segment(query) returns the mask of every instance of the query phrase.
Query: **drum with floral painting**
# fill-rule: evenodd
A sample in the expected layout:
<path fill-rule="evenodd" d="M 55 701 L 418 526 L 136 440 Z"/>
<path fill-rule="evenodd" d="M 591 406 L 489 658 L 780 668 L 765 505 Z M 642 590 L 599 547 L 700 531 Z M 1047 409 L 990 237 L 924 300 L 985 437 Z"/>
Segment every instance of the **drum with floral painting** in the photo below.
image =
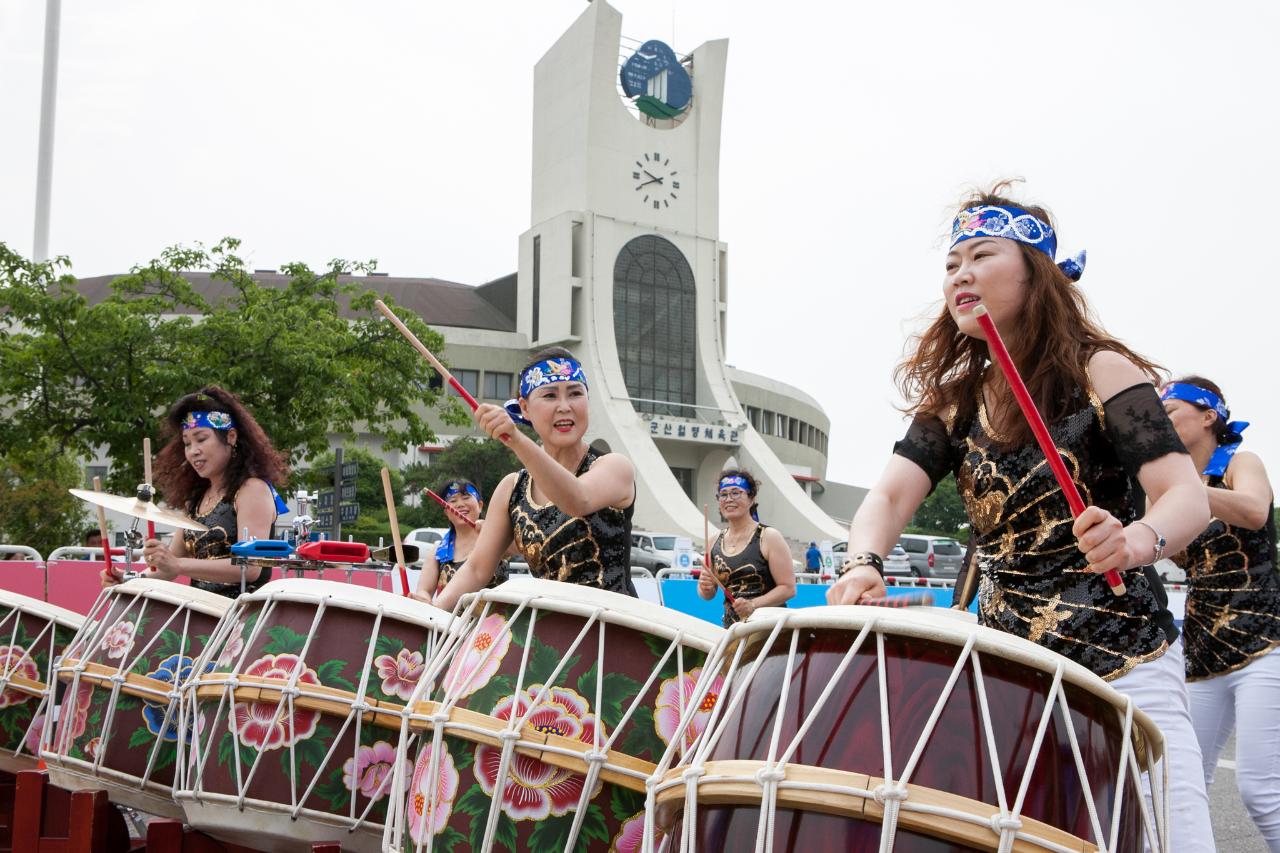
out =
<path fill-rule="evenodd" d="M 39 758 L 40 742 L 51 704 L 52 686 L 55 682 L 53 668 L 57 659 L 85 621 L 82 615 L 12 592 L 0 590 L 0 770 L 13 773 L 36 767 Z"/>
<path fill-rule="evenodd" d="M 46 737 L 43 753 L 54 784 L 71 789 L 107 788 L 112 800 L 155 815 L 177 818 L 182 814 L 171 798 L 179 750 L 191 741 L 192 731 L 180 724 L 179 690 L 194 671 L 194 664 L 232 600 L 192 587 L 162 580 L 135 579 L 102 591 L 57 667 L 57 677 L 65 685 L 57 724 Z"/>
<path fill-rule="evenodd" d="M 696 738 L 714 703 L 714 685 L 699 685 L 704 660 L 723 634 L 721 628 L 668 609 L 622 595 L 550 581 L 518 579 L 463 599 L 459 628 L 451 632 L 451 641 L 431 664 L 411 707 L 410 733 L 397 766 L 397 815 L 388 825 L 386 849 L 408 851 L 637 851 L 644 826 L 645 783 L 664 754 L 680 755 Z M 683 739 L 674 738 L 678 722 L 695 695 L 702 697 Z"/>
<path fill-rule="evenodd" d="M 188 685 L 184 707 L 200 736 L 192 743 L 175 796 L 190 824 L 222 840 L 270 850 L 310 850 L 311 842 L 337 839 L 350 851 L 379 849 L 406 704 L 440 643 L 450 614 L 415 600 L 346 583 L 284 578 L 240 598 L 226 616 L 200 665 L 202 674 Z"/>

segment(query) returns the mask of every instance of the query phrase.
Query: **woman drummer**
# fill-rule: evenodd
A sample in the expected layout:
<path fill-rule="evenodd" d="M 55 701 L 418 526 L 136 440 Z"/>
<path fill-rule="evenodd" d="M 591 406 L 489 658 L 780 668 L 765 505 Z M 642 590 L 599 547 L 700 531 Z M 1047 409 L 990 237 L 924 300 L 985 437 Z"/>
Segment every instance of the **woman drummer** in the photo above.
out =
<path fill-rule="evenodd" d="M 1192 375 L 1166 385 L 1161 394 L 1166 411 L 1204 481 L 1213 521 L 1174 560 L 1187 571 L 1188 595 L 1182 633 L 1192 720 L 1202 755 L 1205 786 L 1211 785 L 1219 756 L 1233 731 L 1238 735 L 1236 778 L 1244 803 L 1271 850 L 1280 852 L 1280 727 L 1275 710 L 1280 706 L 1280 577 L 1276 571 L 1276 529 L 1272 510 L 1274 494 L 1261 458 L 1250 452 L 1238 452 L 1246 422 L 1233 422 L 1220 387 L 1208 379 Z"/>
<path fill-rule="evenodd" d="M 715 532 L 709 552 L 711 569 L 700 573 L 697 591 L 704 600 L 714 598 L 718 585 L 723 586 L 733 598 L 732 604 L 725 598 L 723 624 L 727 627 L 746 618 L 759 607 L 782 606 L 795 595 L 795 576 L 789 548 L 780 533 L 758 521 L 756 499 L 759 483 L 753 475 L 740 469 L 726 469 L 719 474 L 717 496 L 720 513 L 728 523 L 728 530 Z"/>
<path fill-rule="evenodd" d="M 168 546 L 156 539 L 146 541 L 142 554 L 151 571 L 146 576 L 170 580 L 185 574 L 193 586 L 230 597 L 258 589 L 270 580 L 270 568 L 233 566 L 229 547 L 245 535 L 263 539 L 270 538 L 275 519 L 288 508 L 271 484 L 285 481 L 288 472 L 285 457 L 273 448 L 268 437 L 235 395 L 215 385 L 181 398 L 168 412 L 166 428 L 172 438 L 157 454 L 155 476 L 159 491 L 170 506 L 183 507 L 189 516 L 209 528 L 202 532 L 186 530 Z M 116 580 L 104 576 L 104 583 Z"/>
<path fill-rule="evenodd" d="M 425 559 L 413 597 L 429 603 L 434 595 L 447 585 L 466 561 L 474 548 L 485 521 L 480 517 L 484 506 L 479 490 L 467 479 L 452 479 L 443 484 L 437 492 L 452 509 L 446 512 L 449 529 L 436 547 L 433 554 Z M 507 562 L 500 562 L 488 586 L 495 586 L 507 580 Z M 459 516 L 473 521 L 475 526 L 460 520 Z"/>
<path fill-rule="evenodd" d="M 505 511 L 491 512 L 468 561 L 436 599 L 437 606 L 450 610 L 463 594 L 481 589 L 490 581 L 501 558 L 512 543 L 527 561 L 534 577 L 571 583 L 637 596 L 630 575 L 631 522 L 636 494 L 633 465 L 624 455 L 594 451 L 584 438 L 589 426 L 587 378 L 582 366 L 566 349 L 554 348 L 539 353 L 519 374 L 519 397 L 502 407 L 483 403 L 474 413 L 481 428 L 492 437 L 504 440 L 525 467 L 505 477 L 495 489 L 491 503 Z M 516 428 L 515 420 L 531 426 L 541 442 L 536 442 Z"/>
<path fill-rule="evenodd" d="M 859 507 L 851 527 L 849 554 L 827 598 L 831 604 L 854 604 L 865 596 L 884 596 L 881 562 L 925 497 L 952 472 L 972 526 L 976 568 L 959 597 L 967 602 L 976 576 L 980 623 L 1026 638 L 1083 665 L 1132 698 L 1166 734 L 1171 822 L 1181 850 L 1213 850 L 1213 839 L 1198 750 L 1187 709 L 1182 656 L 1173 622 L 1148 574 L 1137 570 L 1190 543 L 1209 521 L 1207 501 L 1194 469 L 1155 392 L 1156 366 L 1110 336 L 1090 318 L 1083 292 L 1074 283 L 1083 268 L 1083 257 L 1055 265 L 1056 237 L 1047 210 L 1010 201 L 1006 182 L 966 200 L 954 221 L 943 283 L 944 307 L 923 333 L 897 374 L 914 419 L 881 477 Z M 984 304 L 1006 344 L 1089 506 L 1075 520 L 1001 372 L 989 364 L 987 345 L 973 309 Z M 1113 569 L 1126 573 L 1127 594 L 1115 597 L 1100 573 Z M 1143 515 L 1143 492 L 1150 503 Z"/>

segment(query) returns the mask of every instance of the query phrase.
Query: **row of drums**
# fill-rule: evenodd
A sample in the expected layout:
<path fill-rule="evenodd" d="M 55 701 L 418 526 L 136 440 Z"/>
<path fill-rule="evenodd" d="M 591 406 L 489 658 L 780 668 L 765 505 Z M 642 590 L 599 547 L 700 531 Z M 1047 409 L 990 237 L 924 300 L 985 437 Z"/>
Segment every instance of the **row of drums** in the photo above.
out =
<path fill-rule="evenodd" d="M 696 850 L 1125 851 L 1167 848 L 1161 733 L 1133 705 L 1089 672 L 1032 644 L 980 627 L 953 611 L 838 607 L 762 609 L 727 631 L 674 611 L 619 595 L 546 581 L 518 580 L 464 598 L 455 615 L 393 594 L 306 578 L 275 581 L 234 601 L 177 584 L 137 579 L 104 591 L 87 617 L 0 591 L 0 766 L 13 771 L 45 760 L 55 785 L 107 789 L 113 801 L 153 815 L 178 818 L 219 839 L 263 850 L 306 850 L 313 841 L 337 840 L 354 851 L 692 851 Z"/>

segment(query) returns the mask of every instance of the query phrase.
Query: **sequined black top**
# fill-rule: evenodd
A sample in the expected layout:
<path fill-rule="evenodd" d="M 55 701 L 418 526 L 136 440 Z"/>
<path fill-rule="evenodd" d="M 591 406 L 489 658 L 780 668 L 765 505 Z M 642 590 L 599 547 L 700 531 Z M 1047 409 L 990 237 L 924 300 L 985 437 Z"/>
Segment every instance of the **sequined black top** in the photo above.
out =
<path fill-rule="evenodd" d="M 508 507 L 516 545 L 528 562 L 531 574 L 537 578 L 579 584 L 637 597 L 630 571 L 631 524 L 635 503 L 623 510 L 606 507 L 586 517 L 570 517 L 553 504 L 535 504 L 532 495 L 532 478 L 525 468 L 518 475 Z M 589 448 L 574 476 L 582 476 L 602 454 Z"/>
<path fill-rule="evenodd" d="M 1127 595 L 1114 597 L 1101 574 L 1085 572 L 1086 562 L 1071 532 L 1073 519 L 1066 500 L 1036 442 L 1012 445 L 998 440 L 981 405 L 974 417 L 947 425 L 935 417 L 917 417 L 894 452 L 918 464 L 935 484 L 953 472 L 971 522 L 976 561 L 980 622 L 1028 639 L 1076 661 L 1105 679 L 1116 679 L 1140 663 L 1161 656 L 1166 648 L 1172 621 L 1148 572 L 1126 573 Z M 1143 513 L 1144 496 L 1135 476 L 1143 464 L 1173 452 L 1186 453 L 1151 384 L 1143 383 L 1122 391 L 1102 405 L 1092 391 L 1077 391 L 1068 414 L 1048 428 L 1085 502 L 1103 508 L 1127 525 Z"/>
<path fill-rule="evenodd" d="M 1171 558 L 1186 570 L 1189 586 L 1183 630 L 1187 681 L 1201 680 L 1237 670 L 1280 644 L 1280 578 L 1276 571 L 1276 532 L 1273 514 L 1269 513 L 1264 528 L 1252 530 L 1227 524 L 1217 518 L 1181 553 Z M 1210 487 L 1226 488 L 1220 475 L 1209 479 Z"/>
<path fill-rule="evenodd" d="M 767 593 L 777 586 L 762 550 L 761 542 L 766 525 L 758 523 L 748 543 L 737 554 L 725 555 L 723 551 L 724 533 L 717 538 L 711 550 L 712 567 L 721 583 L 735 598 L 754 599 Z M 723 623 L 726 628 L 741 619 L 725 599 Z M 775 606 L 787 606 L 783 603 Z"/>
<path fill-rule="evenodd" d="M 201 560 L 225 559 L 231 556 L 230 548 L 237 540 L 237 520 L 233 496 L 226 496 L 203 516 L 194 516 L 194 503 L 189 509 L 195 520 L 210 528 L 203 532 L 183 530 L 185 547 L 188 555 Z M 242 592 L 240 583 L 220 583 L 192 578 L 191 586 L 232 598 L 238 597 Z M 254 592 L 271 580 L 271 569 L 262 566 L 257 579 L 246 582 L 244 592 Z M 260 568 L 247 565 L 245 571 L 249 577 Z"/>
<path fill-rule="evenodd" d="M 466 560 L 466 556 L 460 559 L 453 559 L 437 562 L 438 576 L 436 591 L 441 591 L 453 578 Z M 492 588 L 506 582 L 509 578 L 509 565 L 507 560 L 501 560 L 495 569 L 493 576 L 485 588 Z"/>

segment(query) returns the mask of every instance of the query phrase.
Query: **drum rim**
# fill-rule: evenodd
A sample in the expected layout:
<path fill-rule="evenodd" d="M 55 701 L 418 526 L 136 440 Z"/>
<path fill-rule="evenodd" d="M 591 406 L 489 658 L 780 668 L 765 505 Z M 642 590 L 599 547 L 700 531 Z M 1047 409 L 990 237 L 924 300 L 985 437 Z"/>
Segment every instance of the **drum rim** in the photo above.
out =
<path fill-rule="evenodd" d="M 344 582 L 309 578 L 281 578 L 269 582 L 255 592 L 243 594 L 235 601 L 250 602 L 274 600 L 301 603 L 314 603 L 323 598 L 332 606 L 364 613 L 375 613 L 380 604 L 385 615 L 393 615 L 411 622 L 446 628 L 453 619 L 448 611 L 403 595 L 383 590 L 377 590 Z"/>
<path fill-rule="evenodd" d="M 5 589 L 0 589 L 0 606 L 8 604 L 14 604 L 15 608 L 27 613 L 49 619 L 59 625 L 77 630 L 82 627 L 86 619 L 85 615 L 48 602 Z"/>
<path fill-rule="evenodd" d="M 235 600 L 197 587 L 165 580 L 142 578 L 132 578 L 119 584 L 103 589 L 107 595 L 116 596 L 131 594 L 180 606 L 187 606 L 194 610 L 216 618 L 221 618 L 230 608 Z"/>
<path fill-rule="evenodd" d="M 949 645 L 963 647 L 971 635 L 976 637 L 973 649 L 1026 665 L 1052 676 L 1060 660 L 1063 667 L 1063 682 L 1082 688 L 1110 705 L 1122 715 L 1126 712 L 1127 697 L 1102 678 L 1078 663 L 1021 637 L 978 624 L 941 618 L 926 613 L 856 605 L 830 605 L 802 609 L 762 608 L 727 630 L 722 655 L 726 660 L 739 642 L 749 636 L 771 631 L 777 622 L 785 620 L 785 628 L 838 628 L 844 630 L 861 630 L 869 621 L 893 634 L 937 641 Z M 1133 708 L 1134 724 L 1147 742 L 1158 745 L 1157 754 L 1164 755 L 1165 747 L 1162 730 L 1134 703 Z"/>
<path fill-rule="evenodd" d="M 678 633 L 693 646 L 708 653 L 724 640 L 726 633 L 724 628 L 673 609 L 636 598 L 591 587 L 535 578 L 514 578 L 496 587 L 464 595 L 461 602 L 464 611 L 470 601 L 478 597 L 483 601 L 515 605 L 538 603 L 538 609 L 589 617 L 596 609 L 602 609 L 600 620 L 607 623 L 638 630 L 670 640 Z"/>

